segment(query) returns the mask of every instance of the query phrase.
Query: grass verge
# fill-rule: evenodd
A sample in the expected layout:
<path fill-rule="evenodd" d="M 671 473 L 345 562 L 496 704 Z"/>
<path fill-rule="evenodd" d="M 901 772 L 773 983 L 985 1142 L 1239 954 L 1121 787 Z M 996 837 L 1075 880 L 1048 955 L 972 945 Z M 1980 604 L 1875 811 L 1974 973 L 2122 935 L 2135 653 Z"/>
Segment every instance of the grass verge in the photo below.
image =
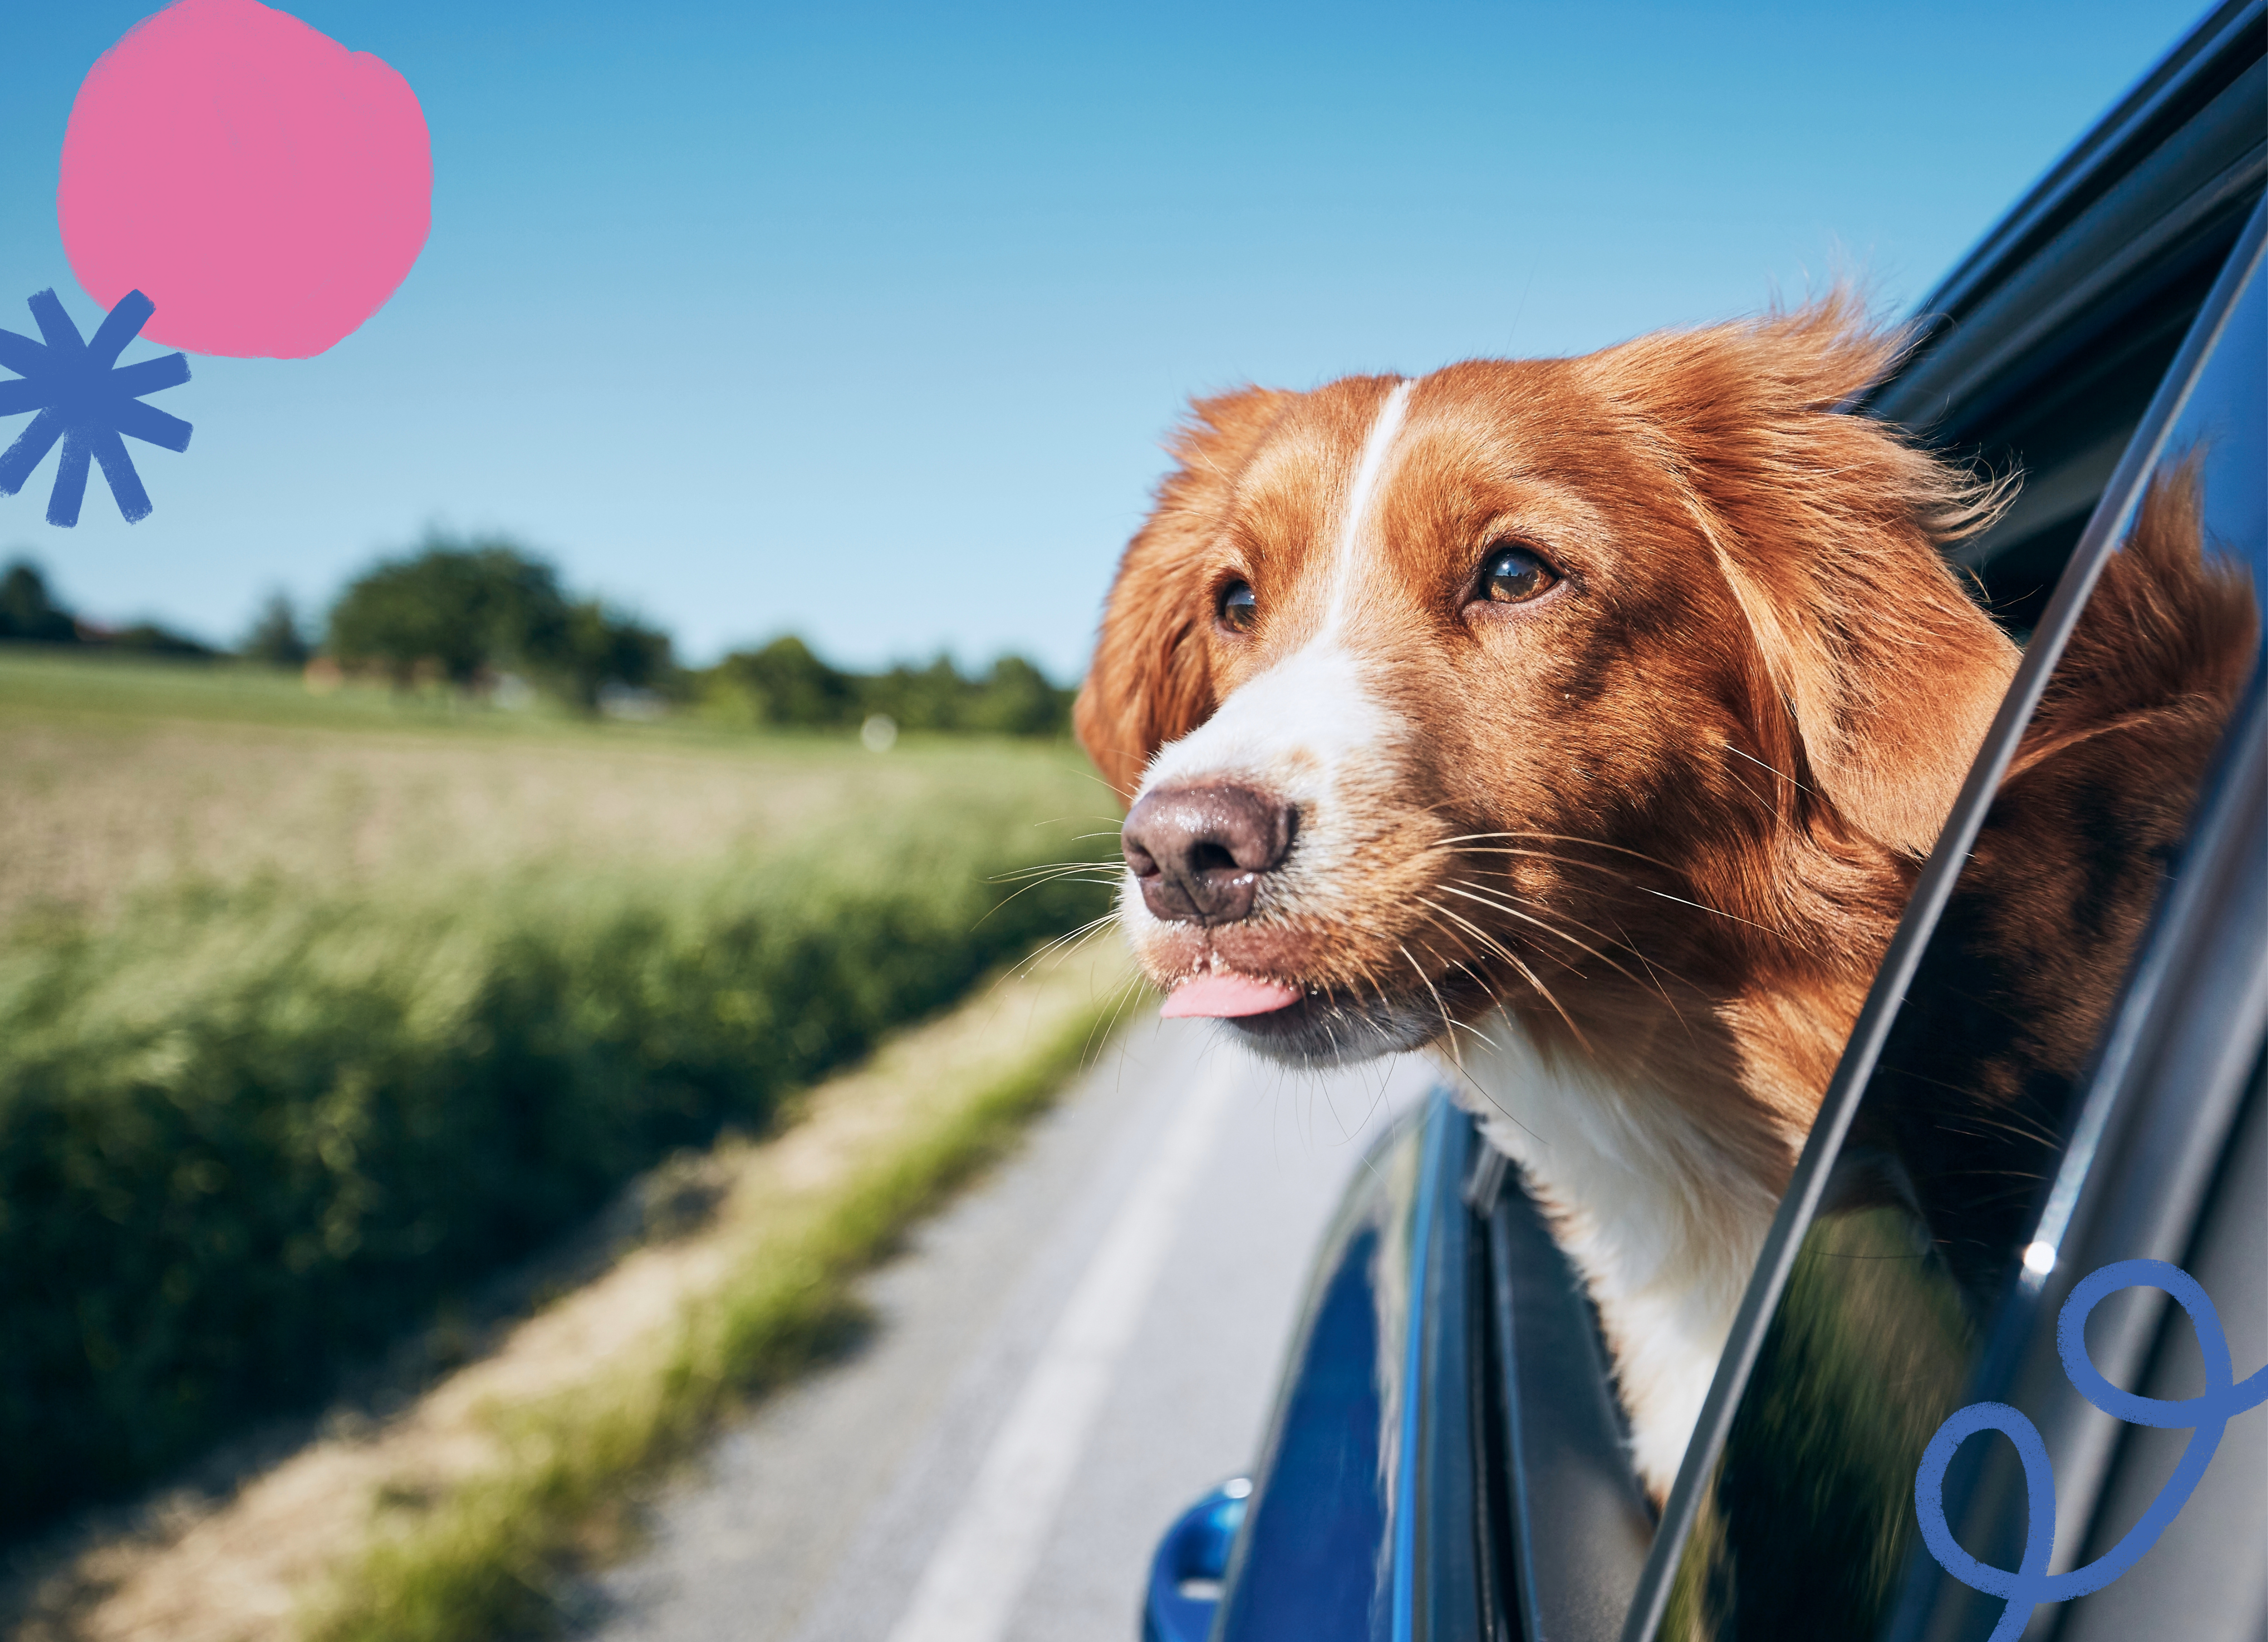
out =
<path fill-rule="evenodd" d="M 889 1252 L 913 1222 L 1007 1147 L 1098 1045 L 1116 996 L 1091 985 L 1084 1000 L 1036 1025 L 1028 1046 L 1005 1066 L 997 1056 L 908 1100 L 895 1119 L 844 1141 L 841 1169 L 828 1184 L 777 1204 L 745 1240 L 718 1286 L 688 1305 L 661 1347 L 585 1385 L 493 1417 L 505 1460 L 412 1513 L 382 1514 L 371 1542 L 308 1610 L 304 1631 L 313 1642 L 446 1642 L 541 1633 L 556 1627 L 563 1576 L 622 1542 L 628 1500 L 697 1446 L 734 1407 L 804 1369 L 840 1344 L 858 1320 L 853 1280 Z"/>
<path fill-rule="evenodd" d="M 395 1338 L 467 1281 L 524 1256 L 589 1213 L 634 1173 L 730 1125 L 761 1132 L 784 1098 L 869 1049 L 884 1031 L 953 1004 L 990 967 L 1101 910 L 1094 886 L 1043 878 L 1021 895 L 1003 876 L 1030 869 L 1061 843 L 1031 826 L 1025 795 L 878 816 L 797 850 L 654 870 L 508 875 L 323 898 L 266 886 L 155 898 L 117 924 L 0 931 L 0 1526 L 138 1486 L 254 1418 L 320 1404 L 341 1368 Z"/>

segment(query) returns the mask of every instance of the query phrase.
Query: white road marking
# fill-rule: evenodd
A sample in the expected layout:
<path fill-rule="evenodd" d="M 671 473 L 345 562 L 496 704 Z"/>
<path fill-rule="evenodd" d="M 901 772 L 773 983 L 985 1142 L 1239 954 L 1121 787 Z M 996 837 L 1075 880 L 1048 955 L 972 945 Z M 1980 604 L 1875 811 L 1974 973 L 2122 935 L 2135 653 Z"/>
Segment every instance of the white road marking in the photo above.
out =
<path fill-rule="evenodd" d="M 1028 1584 L 1117 1367 L 1137 1328 L 1180 1226 L 1182 1210 L 1209 1155 L 1243 1064 L 1241 1056 L 1215 1050 L 1185 1094 L 1155 1152 L 1122 1204 L 989 1450 L 964 1502 L 924 1570 L 909 1606 L 890 1633 L 889 1642 L 998 1642 Z"/>

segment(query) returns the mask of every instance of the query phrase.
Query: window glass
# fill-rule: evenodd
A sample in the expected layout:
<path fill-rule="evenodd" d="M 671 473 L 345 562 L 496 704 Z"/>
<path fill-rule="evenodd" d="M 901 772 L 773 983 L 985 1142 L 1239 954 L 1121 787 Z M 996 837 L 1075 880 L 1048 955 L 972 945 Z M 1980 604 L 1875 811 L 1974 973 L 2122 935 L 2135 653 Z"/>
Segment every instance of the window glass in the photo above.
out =
<path fill-rule="evenodd" d="M 2145 482 L 2126 501 L 2115 540 L 1997 794 L 1873 1073 L 1764 1338 L 1678 1565 L 1661 1637 L 1716 1638 L 1877 1634 L 1896 1602 L 1918 1538 L 1913 1488 L 1924 1447 L 1969 1389 L 1994 1315 L 2014 1279 L 2081 1084 L 2142 935 L 2177 864 L 2196 798 L 2235 705 L 2258 666 L 2259 590 L 2268 581 L 2262 454 L 2268 450 L 2268 290 L 2257 273 L 2239 296 Z"/>

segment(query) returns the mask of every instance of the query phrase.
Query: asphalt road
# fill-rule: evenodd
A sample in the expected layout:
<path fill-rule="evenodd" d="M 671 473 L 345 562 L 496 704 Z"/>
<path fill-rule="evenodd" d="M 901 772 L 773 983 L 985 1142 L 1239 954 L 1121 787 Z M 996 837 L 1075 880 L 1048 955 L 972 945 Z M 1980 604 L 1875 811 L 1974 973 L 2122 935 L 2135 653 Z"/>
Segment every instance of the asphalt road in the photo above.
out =
<path fill-rule="evenodd" d="M 1290 1074 L 1247 1057 L 1206 1022 L 1138 1025 L 1033 1133 L 1021 1152 L 917 1234 L 907 1253 L 865 1285 L 877 1326 L 855 1355 L 771 1401 L 719 1441 L 696 1476 L 662 1499 L 646 1550 L 596 1581 L 588 1634 L 614 1642 L 1126 1642 L 1138 1636 L 1140 1589 L 1158 1534 L 1192 1498 L 1251 1463 L 1318 1236 L 1348 1177 L 1395 1108 L 1417 1099 L 1432 1081 L 1423 1063 L 1402 1060 L 1320 1077 Z"/>

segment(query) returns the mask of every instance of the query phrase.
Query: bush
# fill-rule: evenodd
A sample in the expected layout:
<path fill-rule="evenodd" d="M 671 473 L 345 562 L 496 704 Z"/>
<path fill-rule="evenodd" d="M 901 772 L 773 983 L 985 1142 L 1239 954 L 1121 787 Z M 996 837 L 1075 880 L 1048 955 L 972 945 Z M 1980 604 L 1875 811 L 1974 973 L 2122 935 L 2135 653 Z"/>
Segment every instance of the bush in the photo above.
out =
<path fill-rule="evenodd" d="M 286 594 L 280 590 L 270 593 L 239 648 L 239 653 L 243 658 L 276 668 L 295 671 L 303 667 L 312 655 L 312 648 L 302 630 L 296 610 Z"/>
<path fill-rule="evenodd" d="M 1057 688 L 1032 663 L 1011 654 L 997 659 L 988 676 L 977 685 L 962 713 L 967 729 L 1019 736 L 1063 736 L 1070 731 L 1070 707 L 1076 692 Z"/>
<path fill-rule="evenodd" d="M 553 653 L 527 657 L 527 664 L 582 712 L 594 712 L 608 685 L 645 690 L 666 681 L 673 670 L 672 641 L 666 634 L 596 600 L 582 600 L 570 606 L 558 644 Z"/>
<path fill-rule="evenodd" d="M 219 654 L 210 646 L 155 622 L 145 621 L 114 629 L 80 619 L 55 602 L 40 569 L 31 561 L 18 557 L 0 572 L 0 641 L 85 645 L 165 657 L 209 660 Z"/>
<path fill-rule="evenodd" d="M 819 660 L 800 638 L 785 634 L 757 650 L 733 652 L 702 676 L 702 690 L 712 707 L 729 715 L 756 725 L 809 728 L 836 727 L 857 722 L 860 713 L 857 678 Z"/>
<path fill-rule="evenodd" d="M 55 926 L 0 947 L 0 1521 L 14 1524 L 148 1479 L 247 1417 L 319 1399 L 346 1360 L 377 1346 L 479 1272 L 526 1251 L 672 1147 L 703 1141 L 723 1123 L 762 1124 L 784 1092 L 869 1045 L 886 1027 L 948 1002 L 987 966 L 1099 909 L 1091 887 L 1057 883 L 1014 898 L 985 879 L 1033 863 L 1049 847 L 1002 801 L 916 827 L 829 839 L 826 852 L 656 880 L 521 877 L 464 892 L 309 901 L 274 889 L 178 894 L 114 929 Z"/>
<path fill-rule="evenodd" d="M 151 656 L 197 660 L 213 660 L 220 654 L 215 648 L 157 623 L 145 621 L 114 629 L 91 627 L 82 639 L 114 649 Z"/>
<path fill-rule="evenodd" d="M 863 675 L 839 671 L 816 656 L 803 641 L 791 634 L 756 650 L 734 652 L 698 677 L 698 689 L 714 712 L 746 722 L 776 727 L 831 728 L 856 725 L 870 714 L 882 714 L 905 729 L 1058 737 L 1068 734 L 1073 690 L 1057 687 L 1032 663 L 1016 656 L 1002 656 L 983 677 L 968 678 L 944 655 L 921 669 L 902 663 L 881 674 Z"/>
<path fill-rule="evenodd" d="M 37 566 L 20 558 L 11 561 L 0 575 L 0 640 L 68 644 L 77 641 L 77 625 L 70 612 L 55 604 Z"/>
<path fill-rule="evenodd" d="M 1035 666 L 1020 656 L 1005 656 L 996 661 L 987 674 L 963 678 L 948 657 L 939 656 L 925 669 L 900 665 L 883 674 L 858 680 L 863 710 L 885 714 L 904 729 L 945 731 L 969 731 L 1024 736 L 1062 736 L 1069 733 L 1071 704 L 1076 692 L 1055 687 Z"/>

